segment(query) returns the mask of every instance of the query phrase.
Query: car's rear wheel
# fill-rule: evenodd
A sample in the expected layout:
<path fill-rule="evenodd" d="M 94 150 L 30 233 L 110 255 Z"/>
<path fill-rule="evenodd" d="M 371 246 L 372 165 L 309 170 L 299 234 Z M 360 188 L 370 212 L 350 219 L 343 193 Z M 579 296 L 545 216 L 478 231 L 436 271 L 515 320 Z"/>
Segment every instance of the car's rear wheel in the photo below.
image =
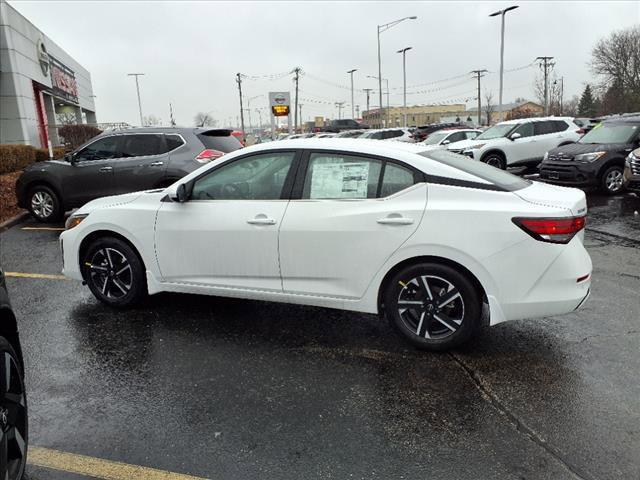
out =
<path fill-rule="evenodd" d="M 390 322 L 401 335 L 418 348 L 429 350 L 447 350 L 468 341 L 476 332 L 480 326 L 481 308 L 480 294 L 468 278 L 450 266 L 434 263 L 422 263 L 406 267 L 393 276 L 387 284 L 384 299 L 385 314 Z"/>
<path fill-rule="evenodd" d="M 483 162 L 487 164 L 503 170 L 506 169 L 506 162 L 503 156 L 497 153 L 490 153 L 481 159 Z"/>
<path fill-rule="evenodd" d="M 38 221 L 49 223 L 60 221 L 63 215 L 62 205 L 59 196 L 50 187 L 43 185 L 39 185 L 30 189 L 27 200 L 27 205 L 30 212 Z"/>
<path fill-rule="evenodd" d="M 123 240 L 113 237 L 104 237 L 96 240 L 87 248 L 82 260 L 83 277 L 95 297 L 102 302 L 113 307 L 127 307 L 138 303 L 147 293 L 145 270 L 141 261 L 136 252 Z"/>
<path fill-rule="evenodd" d="M 601 178 L 601 185 L 603 190 L 608 194 L 613 195 L 622 192 L 624 188 L 623 185 L 623 171 L 622 167 L 618 166 L 613 166 L 606 169 Z"/>
<path fill-rule="evenodd" d="M 0 337 L 0 479 L 17 480 L 22 478 L 26 464 L 28 439 L 28 416 L 22 369 L 16 353 L 10 344 L 4 337 Z"/>

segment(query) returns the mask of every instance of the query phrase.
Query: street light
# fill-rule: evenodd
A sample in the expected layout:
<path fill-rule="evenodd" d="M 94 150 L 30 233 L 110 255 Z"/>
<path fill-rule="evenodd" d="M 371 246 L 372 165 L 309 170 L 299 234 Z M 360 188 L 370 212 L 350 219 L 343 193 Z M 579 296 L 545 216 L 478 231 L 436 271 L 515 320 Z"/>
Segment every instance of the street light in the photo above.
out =
<path fill-rule="evenodd" d="M 353 69 L 349 71 L 346 72 L 351 75 L 350 76 L 351 84 L 351 106 L 352 114 L 351 118 L 355 120 L 354 107 L 354 88 L 353 77 L 353 73 L 357 71 L 357 69 Z"/>
<path fill-rule="evenodd" d="M 503 66 L 504 52 L 504 42 L 505 20 L 505 14 L 509 11 L 514 10 L 520 6 L 515 5 L 505 9 L 497 11 L 489 15 L 489 17 L 492 17 L 500 15 L 501 17 L 501 38 L 500 61 L 500 69 L 499 92 L 499 112 L 502 116 L 503 92 L 503 76 L 504 70 Z"/>
<path fill-rule="evenodd" d="M 252 134 L 253 132 L 253 128 L 251 119 L 251 115 L 250 102 L 255 99 L 262 97 L 264 95 L 257 95 L 247 99 L 247 107 L 246 111 L 248 111 L 249 121 L 249 129 Z"/>
<path fill-rule="evenodd" d="M 378 68 L 379 90 L 379 103 L 382 110 L 382 84 L 381 61 L 380 35 L 383 32 L 406 20 L 413 20 L 417 19 L 417 16 L 411 16 L 409 17 L 405 17 L 386 24 L 380 25 L 377 26 L 377 36 Z M 387 123 L 385 117 L 385 124 Z"/>
<path fill-rule="evenodd" d="M 144 126 L 143 122 L 143 118 L 141 106 L 141 102 L 139 86 L 138 78 L 139 76 L 143 76 L 146 74 L 142 73 L 129 73 L 128 76 L 133 76 L 135 77 L 137 93 L 138 102 L 139 106 L 140 124 L 142 126 Z"/>
<path fill-rule="evenodd" d="M 370 78 L 379 80 L 379 85 L 381 85 L 381 81 L 384 80 L 386 83 L 387 107 L 387 111 L 388 113 L 389 105 L 389 81 L 388 79 L 380 79 L 379 77 L 375 76 L 368 75 L 367 78 Z M 382 104 L 381 102 L 379 106 L 380 108 L 380 116 L 381 120 L 380 121 L 382 126 L 382 113 L 384 109 Z M 382 100 L 382 94 L 380 90 L 380 100 Z"/>
<path fill-rule="evenodd" d="M 405 48 L 397 51 L 397 53 L 402 53 L 403 61 L 403 103 L 404 117 L 403 125 L 406 129 L 407 125 L 407 116 L 406 93 L 406 52 L 412 49 L 412 47 L 405 47 Z"/>

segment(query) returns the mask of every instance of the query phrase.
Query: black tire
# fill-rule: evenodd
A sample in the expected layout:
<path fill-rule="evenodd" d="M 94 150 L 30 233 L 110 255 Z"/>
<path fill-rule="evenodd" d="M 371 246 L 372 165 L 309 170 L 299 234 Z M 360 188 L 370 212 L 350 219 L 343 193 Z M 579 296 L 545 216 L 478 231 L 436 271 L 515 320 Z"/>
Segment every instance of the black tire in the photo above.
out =
<path fill-rule="evenodd" d="M 623 167 L 615 165 L 610 167 L 605 170 L 601 176 L 600 180 L 601 188 L 605 193 L 609 195 L 613 195 L 621 193 L 624 191 L 623 178 Z"/>
<path fill-rule="evenodd" d="M 495 152 L 491 152 L 483 157 L 482 157 L 481 161 L 487 164 L 503 170 L 507 169 L 506 168 L 506 161 L 503 155 L 499 153 Z"/>
<path fill-rule="evenodd" d="M 446 265 L 435 263 L 422 263 L 405 267 L 390 279 L 384 293 L 384 305 L 385 315 L 397 332 L 416 347 L 427 350 L 440 351 L 451 349 L 467 341 L 475 335 L 480 327 L 482 310 L 480 293 L 468 278 L 453 268 Z M 423 287 L 425 278 L 428 289 Z"/>
<path fill-rule="evenodd" d="M 52 223 L 59 222 L 63 217 L 64 212 L 62 206 L 61 200 L 56 192 L 46 185 L 37 185 L 29 190 L 27 198 L 27 207 L 33 217 L 39 221 L 45 223 Z"/>
<path fill-rule="evenodd" d="M 16 352 L 5 338 L 0 336 L 0 479 L 20 480 L 24 472 L 27 458 L 28 438 L 28 410 L 22 368 Z"/>
<path fill-rule="evenodd" d="M 134 305 L 143 299 L 147 293 L 145 270 L 144 266 L 134 249 L 121 239 L 113 237 L 103 237 L 94 241 L 87 249 L 81 261 L 83 277 L 95 297 L 102 302 L 112 307 L 123 308 Z"/>

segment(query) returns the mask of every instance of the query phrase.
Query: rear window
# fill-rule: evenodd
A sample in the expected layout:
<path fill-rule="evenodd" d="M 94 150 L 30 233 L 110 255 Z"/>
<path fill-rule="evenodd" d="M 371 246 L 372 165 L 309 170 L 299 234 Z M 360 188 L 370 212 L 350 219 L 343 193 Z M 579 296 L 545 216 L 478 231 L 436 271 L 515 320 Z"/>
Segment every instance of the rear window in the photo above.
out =
<path fill-rule="evenodd" d="M 212 149 L 227 153 L 240 149 L 242 145 L 239 140 L 228 131 L 214 131 L 208 131 L 197 134 L 198 139 L 200 140 L 206 149 Z"/>
<path fill-rule="evenodd" d="M 470 159 L 465 156 L 456 154 L 446 150 L 436 150 L 418 153 L 421 155 L 475 176 L 492 184 L 504 190 L 512 192 L 525 188 L 531 184 L 531 182 L 509 173 L 505 171 L 488 165 L 482 162 Z"/>

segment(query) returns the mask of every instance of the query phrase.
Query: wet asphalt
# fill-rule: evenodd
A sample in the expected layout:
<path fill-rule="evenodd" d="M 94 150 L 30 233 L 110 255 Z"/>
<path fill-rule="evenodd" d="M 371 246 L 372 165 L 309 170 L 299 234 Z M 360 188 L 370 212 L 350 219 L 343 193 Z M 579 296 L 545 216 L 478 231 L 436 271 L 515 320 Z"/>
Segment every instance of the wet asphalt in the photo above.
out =
<path fill-rule="evenodd" d="M 377 317 L 325 309 L 185 295 L 160 295 L 149 298 L 142 307 L 126 311 L 112 310 L 98 303 L 86 288 L 72 281 L 7 278 L 20 329 L 26 363 L 32 445 L 215 479 L 308 478 L 341 479 L 640 479 L 640 199 L 634 195 L 607 197 L 592 195 L 585 243 L 594 263 L 592 295 L 583 310 L 558 317 L 505 323 L 485 330 L 477 340 L 454 352 L 437 354 L 414 351 Z M 0 234 L 0 261 L 6 271 L 58 274 L 61 266 L 56 232 L 21 230 L 35 222 L 29 221 Z M 83 477 L 29 466 L 28 479 L 37 480 Z"/>

